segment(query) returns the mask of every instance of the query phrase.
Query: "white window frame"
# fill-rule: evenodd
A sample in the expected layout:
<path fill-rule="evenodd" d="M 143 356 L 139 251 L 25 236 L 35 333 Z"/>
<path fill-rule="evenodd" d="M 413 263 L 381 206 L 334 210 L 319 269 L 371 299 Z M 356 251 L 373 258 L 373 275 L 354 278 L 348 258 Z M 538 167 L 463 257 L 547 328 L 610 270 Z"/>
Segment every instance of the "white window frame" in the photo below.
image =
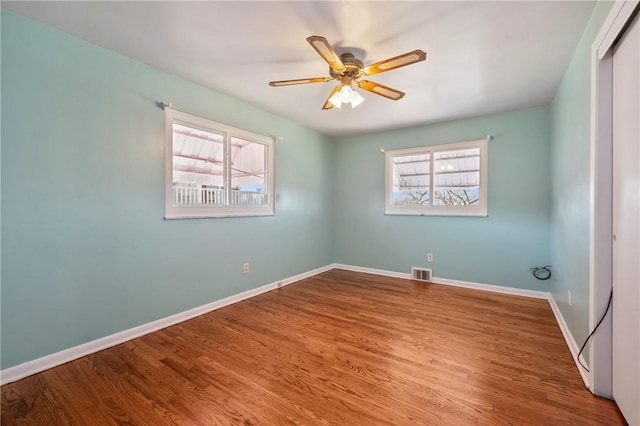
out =
<path fill-rule="evenodd" d="M 166 107 L 165 111 L 166 131 L 166 144 L 165 157 L 166 161 L 165 214 L 165 219 L 213 218 L 232 217 L 250 217 L 275 215 L 275 197 L 274 160 L 275 142 L 273 138 L 254 133 Z M 182 205 L 174 204 L 173 189 L 173 124 L 177 124 L 224 135 L 224 185 L 227 191 L 226 204 L 222 205 Z M 238 205 L 230 204 L 229 198 L 231 179 L 229 157 L 232 137 L 240 138 L 255 143 L 267 146 L 267 172 L 265 177 L 268 203 L 264 205 Z"/>
<path fill-rule="evenodd" d="M 385 151 L 385 215 L 411 215 L 434 216 L 470 216 L 487 217 L 487 187 L 488 139 L 481 139 L 469 141 L 411 148 L 396 150 Z M 437 205 L 417 206 L 400 206 L 392 204 L 393 182 L 393 158 L 399 156 L 426 154 L 430 154 L 431 193 L 429 198 L 433 201 L 434 167 L 433 155 L 438 152 L 468 149 L 480 148 L 480 197 L 477 204 L 462 206 L 441 206 Z"/>

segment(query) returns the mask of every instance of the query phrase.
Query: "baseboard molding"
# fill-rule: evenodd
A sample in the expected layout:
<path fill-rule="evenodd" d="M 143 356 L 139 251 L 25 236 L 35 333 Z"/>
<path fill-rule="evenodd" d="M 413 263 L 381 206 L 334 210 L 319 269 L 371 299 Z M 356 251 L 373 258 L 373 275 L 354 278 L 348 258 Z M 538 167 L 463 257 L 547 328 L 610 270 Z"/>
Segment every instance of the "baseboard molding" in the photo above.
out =
<path fill-rule="evenodd" d="M 510 287 L 463 281 L 436 277 L 432 277 L 432 282 L 439 284 L 441 284 L 479 290 L 510 295 L 520 296 L 539 299 L 548 299 L 549 293 L 547 292 Z"/>
<path fill-rule="evenodd" d="M 350 271 L 366 273 L 383 276 L 406 279 L 410 279 L 411 275 L 408 273 L 403 273 L 392 271 L 370 268 L 351 265 L 342 264 L 334 263 L 332 268 L 346 270 Z"/>
<path fill-rule="evenodd" d="M 549 293 L 547 292 L 500 286 L 487 284 L 433 277 L 431 282 L 435 284 L 440 284 L 479 290 L 527 297 L 541 299 L 548 299 Z M 369 273 L 377 275 L 406 279 L 410 279 L 412 274 L 385 270 L 350 265 L 340 264 L 334 264 L 334 268 L 358 272 Z"/>
<path fill-rule="evenodd" d="M 590 390 L 590 373 L 584 370 L 580 365 L 578 361 L 578 356 L 579 348 L 562 314 L 562 313 L 551 294 L 548 294 L 548 301 L 551 308 L 569 349 L 573 359 L 586 387 Z M 584 358 L 580 354 L 580 360 L 585 366 L 587 364 Z"/>
<path fill-rule="evenodd" d="M 221 308 L 275 289 L 335 268 L 331 264 L 246 291 L 176 314 L 101 338 L 30 361 L 0 371 L 0 385 L 4 385 L 82 357 L 117 345 L 133 339 L 196 317 Z"/>

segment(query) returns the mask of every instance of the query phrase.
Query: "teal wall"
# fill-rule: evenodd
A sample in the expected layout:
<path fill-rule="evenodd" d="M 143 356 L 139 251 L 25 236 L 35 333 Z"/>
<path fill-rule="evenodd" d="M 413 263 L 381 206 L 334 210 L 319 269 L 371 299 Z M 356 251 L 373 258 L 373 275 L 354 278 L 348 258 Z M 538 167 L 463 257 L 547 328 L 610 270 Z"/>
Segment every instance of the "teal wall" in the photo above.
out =
<path fill-rule="evenodd" d="M 412 266 L 432 266 L 435 277 L 547 291 L 546 281 L 538 281 L 530 275 L 529 268 L 549 264 L 549 229 L 550 185 L 549 153 L 550 145 L 550 116 L 548 106 L 477 118 L 467 119 L 340 140 L 336 146 L 335 231 L 335 262 L 366 267 L 408 273 Z M 489 144 L 488 171 L 488 217 L 384 216 L 384 155 L 379 151 L 478 139 L 488 134 L 495 136 Z M 433 252 L 434 262 L 427 264 L 425 255 Z"/>
<path fill-rule="evenodd" d="M 555 274 L 550 281 L 552 294 L 576 342 L 580 345 L 588 334 L 589 302 L 589 285 L 590 157 L 591 47 L 611 7 L 611 2 L 598 2 L 566 72 L 551 108 L 552 120 L 552 169 L 551 256 Z M 572 306 L 568 306 L 568 291 L 572 292 Z"/>
<path fill-rule="evenodd" d="M 49 354 L 331 263 L 333 258 L 331 215 L 334 141 L 298 125 L 248 105 L 2 10 L 2 103 L 1 226 L 2 238 L 1 303 L 2 369 Z M 276 217 L 184 220 L 164 221 L 164 112 L 154 104 L 163 100 L 171 101 L 177 109 L 259 133 L 284 136 L 276 146 Z M 242 274 L 242 262 L 251 262 L 251 273 Z"/>

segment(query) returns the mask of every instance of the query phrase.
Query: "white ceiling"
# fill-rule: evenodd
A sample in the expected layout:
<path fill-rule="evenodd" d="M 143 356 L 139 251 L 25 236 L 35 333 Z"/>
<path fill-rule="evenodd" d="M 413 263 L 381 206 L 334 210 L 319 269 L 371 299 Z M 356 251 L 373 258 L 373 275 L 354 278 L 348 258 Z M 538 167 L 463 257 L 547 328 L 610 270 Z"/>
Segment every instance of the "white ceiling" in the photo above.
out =
<path fill-rule="evenodd" d="M 98 2 L 2 2 L 2 7 L 96 44 L 265 109 L 330 136 L 346 136 L 550 104 L 594 6 L 594 2 L 574 1 L 534 1 L 530 2 L 484 1 L 405 2 L 355 1 L 330 1 Z M 310 35 L 325 36 L 339 54 L 349 50 L 367 65 L 417 48 L 427 52 L 428 60 L 367 78 L 407 93 L 404 98 L 396 102 L 362 91 L 366 101 L 355 109 L 346 108 L 321 111 L 322 105 L 336 82 L 280 87 L 268 87 L 268 81 L 328 76 L 328 66 L 305 40 Z"/>

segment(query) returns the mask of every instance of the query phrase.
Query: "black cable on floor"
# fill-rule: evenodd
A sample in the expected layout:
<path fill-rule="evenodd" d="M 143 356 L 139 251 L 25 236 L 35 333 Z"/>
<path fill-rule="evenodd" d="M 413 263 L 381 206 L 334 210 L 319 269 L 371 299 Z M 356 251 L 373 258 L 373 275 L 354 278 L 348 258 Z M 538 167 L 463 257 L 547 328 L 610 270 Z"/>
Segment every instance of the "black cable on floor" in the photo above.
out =
<path fill-rule="evenodd" d="M 612 301 L 613 289 L 610 294 L 609 300 L 605 311 L 601 318 L 596 325 L 592 332 L 588 336 L 585 340 L 577 356 L 577 361 L 587 372 L 591 372 L 580 360 L 580 356 L 590 339 L 595 333 L 606 316 L 610 308 Z"/>

